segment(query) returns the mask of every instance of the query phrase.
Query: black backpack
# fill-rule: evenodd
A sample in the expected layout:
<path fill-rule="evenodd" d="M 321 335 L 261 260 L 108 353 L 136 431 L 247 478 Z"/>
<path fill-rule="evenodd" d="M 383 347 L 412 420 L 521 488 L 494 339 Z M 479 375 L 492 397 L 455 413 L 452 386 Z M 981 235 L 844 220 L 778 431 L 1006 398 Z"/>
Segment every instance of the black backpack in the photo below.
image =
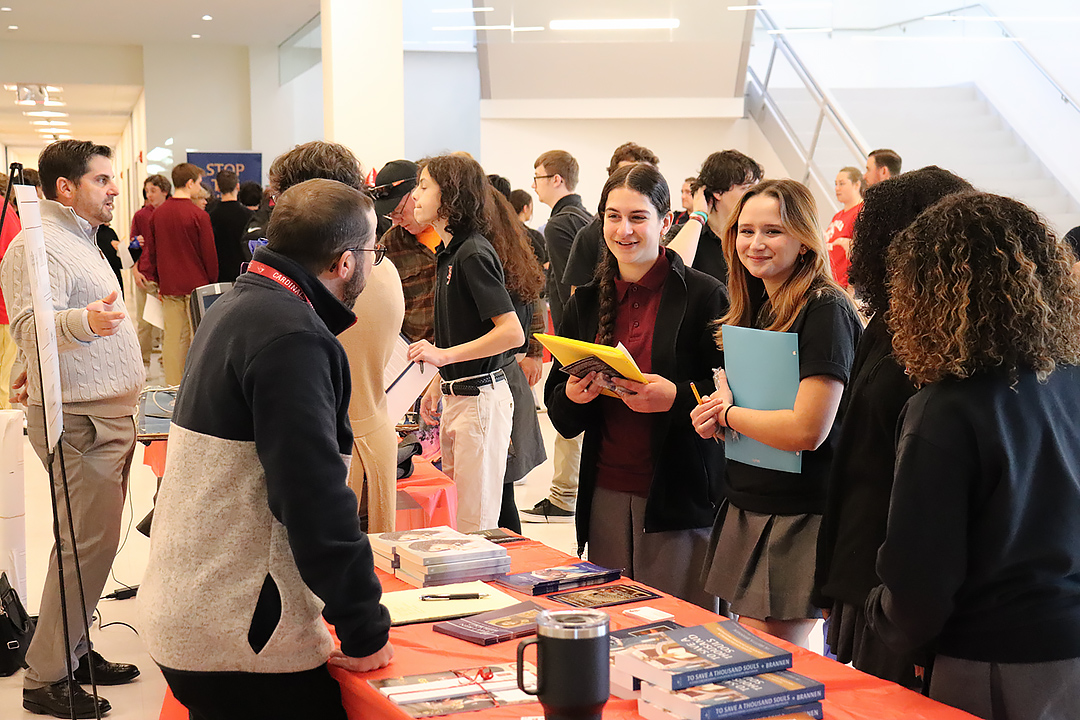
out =
<path fill-rule="evenodd" d="M 35 620 L 25 610 L 18 595 L 9 583 L 6 573 L 0 573 L 0 676 L 11 676 L 25 665 L 25 655 L 36 626 Z"/>

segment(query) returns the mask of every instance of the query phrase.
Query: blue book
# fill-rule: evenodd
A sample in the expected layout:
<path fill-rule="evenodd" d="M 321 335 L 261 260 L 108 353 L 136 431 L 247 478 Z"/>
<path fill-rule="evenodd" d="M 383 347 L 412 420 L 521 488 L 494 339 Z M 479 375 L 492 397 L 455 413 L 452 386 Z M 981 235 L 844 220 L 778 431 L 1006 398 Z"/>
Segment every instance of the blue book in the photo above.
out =
<path fill-rule="evenodd" d="M 539 595 L 557 591 L 606 583 L 621 578 L 621 570 L 606 568 L 587 562 L 580 562 L 570 565 L 549 568 L 533 571 L 506 575 L 493 581 L 504 586 L 529 595 Z"/>
<path fill-rule="evenodd" d="M 824 699 L 824 683 L 788 671 L 739 678 L 673 691 L 645 683 L 642 684 L 640 699 L 658 706 L 686 720 L 720 720 L 726 718 L 762 717 L 762 711 L 775 710 L 774 714 L 781 713 L 788 707 L 807 704 Z"/>
<path fill-rule="evenodd" d="M 726 376 L 733 395 L 734 405 L 759 410 L 793 409 L 800 382 L 797 334 L 724 325 L 722 329 Z M 727 459 L 752 465 L 793 473 L 801 473 L 801 452 L 780 450 L 727 430 L 725 441 L 725 452 Z"/>
<path fill-rule="evenodd" d="M 821 720 L 824 716 L 821 702 L 814 702 L 780 709 L 774 708 L 747 712 L 730 718 L 730 720 L 756 720 L 760 718 L 767 718 L 771 720 Z M 688 720 L 645 700 L 637 697 L 638 714 L 647 720 Z"/>
<path fill-rule="evenodd" d="M 614 667 L 648 683 L 669 690 L 674 690 L 746 676 L 782 670 L 791 667 L 792 661 L 791 653 L 759 637 L 735 621 L 726 620 L 697 626 L 664 631 L 643 642 L 639 642 L 614 654 Z"/>

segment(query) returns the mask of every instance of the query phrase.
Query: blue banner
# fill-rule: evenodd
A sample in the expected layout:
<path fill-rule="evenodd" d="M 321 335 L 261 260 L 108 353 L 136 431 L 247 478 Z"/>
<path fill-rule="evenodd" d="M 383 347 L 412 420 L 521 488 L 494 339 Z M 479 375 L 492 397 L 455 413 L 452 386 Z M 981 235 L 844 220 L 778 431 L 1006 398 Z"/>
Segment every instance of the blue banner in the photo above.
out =
<path fill-rule="evenodd" d="M 254 181 L 262 185 L 262 154 L 257 152 L 188 152 L 187 157 L 187 162 L 194 164 L 205 170 L 206 174 L 204 179 L 210 187 L 215 188 L 213 182 L 218 172 L 228 169 L 236 172 L 241 183 L 248 181 Z"/>

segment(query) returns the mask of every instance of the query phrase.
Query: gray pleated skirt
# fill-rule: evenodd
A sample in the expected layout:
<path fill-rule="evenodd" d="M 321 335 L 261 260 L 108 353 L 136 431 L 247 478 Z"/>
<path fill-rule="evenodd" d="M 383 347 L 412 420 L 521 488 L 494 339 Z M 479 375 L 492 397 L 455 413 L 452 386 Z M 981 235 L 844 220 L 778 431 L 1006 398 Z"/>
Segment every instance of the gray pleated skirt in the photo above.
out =
<path fill-rule="evenodd" d="M 750 618 L 783 620 L 821 618 L 821 612 L 811 603 L 814 581 L 817 538 L 822 516 L 814 514 L 790 515 L 766 515 L 742 510 L 725 501 L 720 507 L 713 527 L 704 575 L 704 586 L 707 591 L 729 602 L 733 613 Z"/>

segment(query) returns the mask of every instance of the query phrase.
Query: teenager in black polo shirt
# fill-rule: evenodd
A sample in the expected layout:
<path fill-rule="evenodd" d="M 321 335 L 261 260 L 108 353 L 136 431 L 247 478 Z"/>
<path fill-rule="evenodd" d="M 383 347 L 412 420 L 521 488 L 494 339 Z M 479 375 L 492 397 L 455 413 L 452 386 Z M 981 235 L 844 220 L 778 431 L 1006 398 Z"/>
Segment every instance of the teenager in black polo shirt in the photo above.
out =
<path fill-rule="evenodd" d="M 813 197 L 807 187 L 793 180 L 771 180 L 750 188 L 733 211 L 724 233 L 724 250 L 731 263 L 730 281 L 731 308 L 721 323 L 798 334 L 800 383 L 792 410 L 761 411 L 735 405 L 727 382 L 721 378 L 715 394 L 691 413 L 696 428 L 703 437 L 712 437 L 722 426 L 777 449 L 801 452 L 801 473 L 790 473 L 734 461 L 726 463 L 724 502 L 717 516 L 712 535 L 713 550 L 705 587 L 727 601 L 745 624 L 804 646 L 820 612 L 811 602 L 818 532 L 824 507 L 825 488 L 839 426 L 838 408 L 862 328 L 851 301 L 830 275 Z M 717 329 L 716 340 L 722 346 L 722 336 Z"/>
<path fill-rule="evenodd" d="M 514 351 L 525 342 L 525 334 L 505 285 L 503 267 L 497 254 L 483 234 L 488 231 L 489 203 L 488 182 L 481 166 L 469 157 L 448 155 L 424 160 L 414 196 L 416 222 L 435 227 L 445 246 L 438 256 L 435 296 L 435 345 L 422 339 L 409 347 L 409 359 L 439 366 L 441 382 L 433 382 L 424 396 L 420 412 L 430 424 L 439 416 L 438 405 L 442 398 L 440 440 L 444 471 L 454 479 L 458 489 L 457 529 L 467 531 L 496 527 L 501 508 L 502 489 L 513 418 L 513 399 L 503 368 L 514 361 Z"/>

